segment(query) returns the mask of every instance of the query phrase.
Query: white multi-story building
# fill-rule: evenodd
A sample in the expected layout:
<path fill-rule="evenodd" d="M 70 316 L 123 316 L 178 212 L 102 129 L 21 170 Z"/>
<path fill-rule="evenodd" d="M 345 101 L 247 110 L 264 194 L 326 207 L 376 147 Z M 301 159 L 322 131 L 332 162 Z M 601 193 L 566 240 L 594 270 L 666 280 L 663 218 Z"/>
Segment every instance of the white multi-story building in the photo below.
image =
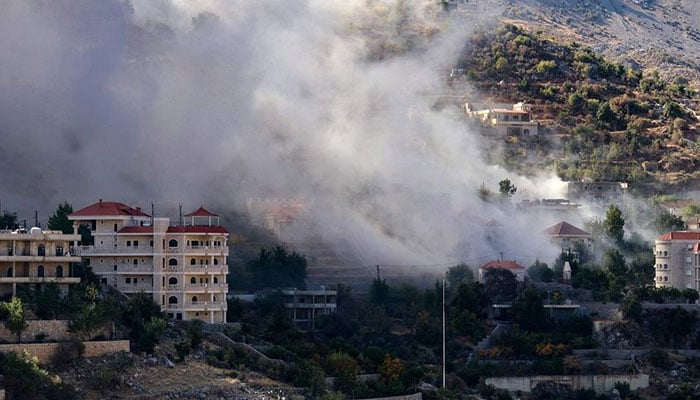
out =
<path fill-rule="evenodd" d="M 654 251 L 655 253 L 655 287 L 672 287 L 682 289 L 690 288 L 700 290 L 700 231 L 677 231 L 667 233 L 658 237 L 655 241 Z"/>
<path fill-rule="evenodd" d="M 171 225 L 169 218 L 155 218 L 136 208 L 117 202 L 101 201 L 72 213 L 69 217 L 76 232 L 79 226 L 85 224 L 90 228 L 93 240 L 93 245 L 79 247 L 81 256 L 89 263 L 102 284 L 110 285 L 128 295 L 140 292 L 151 294 L 154 300 L 168 316 L 180 320 L 200 319 L 206 322 L 225 322 L 226 318 L 228 286 L 226 282 L 228 248 L 227 241 L 229 233 L 220 223 L 220 218 L 202 207 L 184 216 L 183 225 Z"/>
<path fill-rule="evenodd" d="M 55 282 L 63 292 L 67 291 L 69 283 L 80 283 L 80 278 L 72 277 L 72 263 L 80 262 L 81 258 L 71 253 L 70 244 L 81 236 L 64 234 L 60 231 L 45 230 L 35 227 L 28 231 L 24 229 L 0 231 L 0 296 L 4 297 L 17 294 L 18 286 L 24 285 L 37 289 L 43 284 L 50 282 Z"/>

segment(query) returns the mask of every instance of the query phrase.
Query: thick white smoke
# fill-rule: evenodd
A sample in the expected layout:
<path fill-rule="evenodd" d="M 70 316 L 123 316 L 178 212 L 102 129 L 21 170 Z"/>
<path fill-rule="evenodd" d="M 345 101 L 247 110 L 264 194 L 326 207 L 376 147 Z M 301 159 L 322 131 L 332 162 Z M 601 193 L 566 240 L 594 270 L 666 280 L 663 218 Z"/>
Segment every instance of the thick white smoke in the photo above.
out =
<path fill-rule="evenodd" d="M 482 183 L 497 191 L 497 181 L 507 177 L 533 197 L 554 195 L 543 182 L 521 178 L 483 162 L 480 139 L 453 111 L 432 111 L 435 95 L 444 92 L 443 79 L 475 25 L 492 20 L 447 17 L 434 2 L 415 0 L 302 1 L 152 0 L 55 0 L 4 0 L 0 14 L 0 193 L 4 208 L 53 210 L 58 201 L 66 199 L 79 208 L 99 198 L 138 202 L 146 208 L 149 201 L 244 209 L 247 199 L 260 196 L 303 197 L 314 205 L 309 211 L 321 235 L 350 237 L 370 263 L 433 263 L 495 256 L 501 252 L 528 265 L 535 257 L 548 258 L 554 251 L 538 233 L 553 220 L 538 220 L 501 205 L 485 204 L 476 195 Z"/>

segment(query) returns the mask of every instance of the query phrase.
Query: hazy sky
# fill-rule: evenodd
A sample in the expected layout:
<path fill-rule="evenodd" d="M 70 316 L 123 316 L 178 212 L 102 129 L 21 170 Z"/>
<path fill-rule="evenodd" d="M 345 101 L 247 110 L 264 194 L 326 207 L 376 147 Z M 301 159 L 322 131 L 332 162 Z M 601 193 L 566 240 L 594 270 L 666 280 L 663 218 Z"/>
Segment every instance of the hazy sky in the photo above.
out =
<path fill-rule="evenodd" d="M 78 209 L 100 198 L 127 202 L 147 208 L 151 201 L 169 207 L 181 203 L 193 208 L 201 204 L 244 211 L 250 197 L 301 197 L 313 204 L 309 212 L 322 234 L 350 236 L 371 262 L 436 262 L 494 256 L 503 250 L 508 258 L 523 258 L 523 262 L 554 253 L 537 233 L 556 221 L 522 215 L 505 206 L 483 204 L 475 194 L 482 183 L 497 191 L 497 182 L 507 176 L 532 198 L 561 196 L 561 183 L 549 173 L 530 181 L 483 162 L 479 136 L 469 130 L 454 111 L 432 112 L 433 94 L 444 92 L 443 79 L 475 25 L 489 26 L 500 10 L 469 15 L 447 16 L 433 8 L 435 2 L 414 0 L 307 1 L 147 0 L 3 0 L 0 22 L 0 198 L 3 207 L 23 214 L 52 212 L 59 201 L 68 200 Z M 491 219 L 499 222 L 498 234 L 494 236 Z"/>

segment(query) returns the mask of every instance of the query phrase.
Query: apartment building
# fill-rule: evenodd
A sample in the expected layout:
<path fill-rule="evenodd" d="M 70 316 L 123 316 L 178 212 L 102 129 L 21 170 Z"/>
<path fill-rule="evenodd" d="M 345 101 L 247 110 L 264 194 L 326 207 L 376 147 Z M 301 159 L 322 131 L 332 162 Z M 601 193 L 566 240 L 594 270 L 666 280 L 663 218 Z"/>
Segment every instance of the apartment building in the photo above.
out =
<path fill-rule="evenodd" d="M 83 259 L 87 260 L 102 284 L 109 285 L 128 295 L 140 292 L 151 294 L 154 300 L 169 317 L 180 320 L 200 319 L 206 322 L 225 322 L 227 306 L 226 298 L 228 291 L 226 277 L 228 273 L 227 258 L 229 251 L 227 243 L 229 232 L 221 225 L 219 216 L 202 207 L 184 216 L 182 225 L 171 224 L 170 218 L 156 218 L 143 212 L 139 207 L 133 207 L 117 202 L 100 201 L 68 215 L 76 233 L 79 226 L 85 224 L 90 228 L 93 241 L 91 245 L 76 247 Z"/>
<path fill-rule="evenodd" d="M 8 297 L 16 294 L 19 287 L 26 286 L 38 289 L 43 284 L 54 281 L 62 291 L 67 292 L 69 283 L 80 283 L 80 278 L 71 276 L 72 264 L 82 261 L 80 257 L 71 253 L 70 247 L 72 242 L 79 240 L 80 235 L 64 234 L 60 231 L 46 230 L 36 227 L 30 229 L 6 230 L 0 231 L 0 297 Z"/>
<path fill-rule="evenodd" d="M 700 231 L 677 231 L 667 233 L 658 237 L 655 241 L 654 251 L 655 253 L 655 287 L 674 287 L 682 290 L 688 288 L 700 290 Z"/>

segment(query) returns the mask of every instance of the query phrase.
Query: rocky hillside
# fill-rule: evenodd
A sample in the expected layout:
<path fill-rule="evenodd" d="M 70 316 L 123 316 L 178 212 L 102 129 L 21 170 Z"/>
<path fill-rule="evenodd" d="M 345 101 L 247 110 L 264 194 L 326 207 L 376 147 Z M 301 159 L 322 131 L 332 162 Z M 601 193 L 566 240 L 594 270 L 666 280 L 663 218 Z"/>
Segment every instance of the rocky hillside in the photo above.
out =
<path fill-rule="evenodd" d="M 576 42 L 589 46 L 599 53 L 617 62 L 637 68 L 658 69 L 662 78 L 671 81 L 678 77 L 688 79 L 695 87 L 700 86 L 700 4 L 695 0 L 497 0 L 504 8 L 502 19 L 536 31 L 541 31 L 552 37 L 560 38 L 564 41 Z"/>

